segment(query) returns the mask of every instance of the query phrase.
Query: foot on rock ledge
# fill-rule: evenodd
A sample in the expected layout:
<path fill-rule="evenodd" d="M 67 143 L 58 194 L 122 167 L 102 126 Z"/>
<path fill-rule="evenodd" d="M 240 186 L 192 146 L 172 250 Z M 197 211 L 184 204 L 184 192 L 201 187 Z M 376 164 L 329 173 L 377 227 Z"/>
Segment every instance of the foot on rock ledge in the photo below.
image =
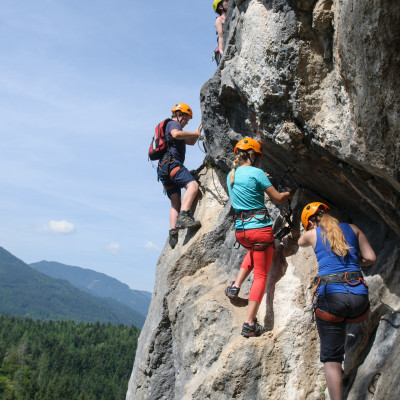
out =
<path fill-rule="evenodd" d="M 186 210 L 188 211 L 180 211 L 177 218 L 176 227 L 177 229 L 192 228 L 200 227 L 202 222 L 194 220 L 193 216 L 191 214 L 190 210 Z"/>
<path fill-rule="evenodd" d="M 241 334 L 246 338 L 251 337 L 256 337 L 262 335 L 265 331 L 266 333 L 266 328 L 257 323 L 257 319 L 255 319 L 253 323 L 253 324 L 244 323 L 243 325 Z"/>
<path fill-rule="evenodd" d="M 240 290 L 240 287 L 233 286 L 235 282 L 231 282 L 233 283 L 225 289 L 225 293 L 228 298 L 233 299 L 237 298 Z"/>

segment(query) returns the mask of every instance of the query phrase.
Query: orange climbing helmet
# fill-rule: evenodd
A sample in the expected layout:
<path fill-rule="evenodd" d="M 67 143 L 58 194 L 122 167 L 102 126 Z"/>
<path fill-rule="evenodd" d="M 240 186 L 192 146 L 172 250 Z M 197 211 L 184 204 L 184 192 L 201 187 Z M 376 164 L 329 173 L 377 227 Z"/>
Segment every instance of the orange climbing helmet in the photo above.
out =
<path fill-rule="evenodd" d="M 234 152 L 235 154 L 238 150 L 242 150 L 245 151 L 251 149 L 255 151 L 257 153 L 262 157 L 263 155 L 260 143 L 252 138 L 247 137 L 242 139 L 235 145 Z"/>
<path fill-rule="evenodd" d="M 187 104 L 181 103 L 176 103 L 178 104 L 174 105 L 171 111 L 174 113 L 177 111 L 181 111 L 181 112 L 189 115 L 191 120 L 192 118 L 192 110 Z"/>
<path fill-rule="evenodd" d="M 326 213 L 330 212 L 329 211 L 329 207 L 325 204 L 320 202 L 312 202 L 305 206 L 302 212 L 301 217 L 301 221 L 303 226 L 306 231 L 308 230 L 309 220 L 312 216 L 319 212 Z"/>

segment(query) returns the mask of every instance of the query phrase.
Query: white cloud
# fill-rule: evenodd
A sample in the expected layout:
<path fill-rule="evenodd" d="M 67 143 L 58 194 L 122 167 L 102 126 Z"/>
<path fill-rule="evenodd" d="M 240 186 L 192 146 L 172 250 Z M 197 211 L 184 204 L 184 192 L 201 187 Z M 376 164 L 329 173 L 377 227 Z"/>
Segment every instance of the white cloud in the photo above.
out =
<path fill-rule="evenodd" d="M 153 242 L 149 241 L 147 242 L 146 243 L 144 247 L 148 250 L 152 251 L 156 251 L 158 252 L 160 250 L 158 246 L 156 246 Z"/>
<path fill-rule="evenodd" d="M 107 251 L 114 255 L 118 255 L 120 251 L 120 244 L 118 243 L 112 242 L 106 246 Z"/>
<path fill-rule="evenodd" d="M 74 232 L 75 228 L 74 224 L 71 223 L 65 220 L 55 221 L 56 220 L 51 220 L 44 228 L 45 231 L 47 231 L 58 234 L 68 234 Z"/>

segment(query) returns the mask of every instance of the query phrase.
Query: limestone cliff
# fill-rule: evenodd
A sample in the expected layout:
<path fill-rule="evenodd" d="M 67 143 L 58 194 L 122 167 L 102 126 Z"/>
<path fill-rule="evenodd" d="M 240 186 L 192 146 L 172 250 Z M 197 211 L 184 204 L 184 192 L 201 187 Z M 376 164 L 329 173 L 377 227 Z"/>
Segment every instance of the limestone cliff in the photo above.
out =
<path fill-rule="evenodd" d="M 307 202 L 321 200 L 329 204 L 340 219 L 353 222 L 365 232 L 378 256 L 377 264 L 363 270 L 371 290 L 396 311 L 400 306 L 400 136 L 400 3 L 396 1 L 370 0 L 243 0 L 231 1 L 224 34 L 226 38 L 224 56 L 214 75 L 200 91 L 208 159 L 198 171 L 201 193 L 194 207 L 195 217 L 203 222 L 198 231 L 181 231 L 177 248 L 172 250 L 166 245 L 158 261 L 155 287 L 149 313 L 141 335 L 126 399 L 324 399 L 325 383 L 319 356 L 319 339 L 309 309 L 317 268 L 314 253 L 308 249 L 299 249 L 296 244 L 300 230 L 299 213 Z M 239 301 L 231 302 L 224 296 L 224 288 L 235 276 L 244 253 L 242 249 L 236 249 L 231 206 L 228 200 L 225 182 L 234 144 L 245 135 L 261 140 L 265 156 L 262 168 L 270 173 L 273 185 L 283 184 L 297 189 L 292 204 L 295 210 L 295 228 L 276 248 L 264 299 L 258 317 L 270 331 L 259 338 L 245 339 L 240 334 L 251 280 L 242 288 Z M 371 294 L 372 313 L 367 320 L 348 329 L 345 364 L 345 398 L 350 399 L 400 399 L 400 313 L 392 312 Z M 269 203 L 271 215 L 278 216 L 278 209 Z"/>

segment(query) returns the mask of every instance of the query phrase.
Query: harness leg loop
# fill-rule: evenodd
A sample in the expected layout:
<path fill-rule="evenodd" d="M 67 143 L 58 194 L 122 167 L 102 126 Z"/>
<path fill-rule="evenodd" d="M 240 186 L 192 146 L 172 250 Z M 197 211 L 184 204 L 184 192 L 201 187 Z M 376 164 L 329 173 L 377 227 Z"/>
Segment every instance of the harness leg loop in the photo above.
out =
<path fill-rule="evenodd" d="M 274 245 L 274 242 L 269 242 L 271 243 L 256 243 L 252 244 L 252 250 L 255 251 L 262 251 L 266 250 L 269 246 Z"/>

